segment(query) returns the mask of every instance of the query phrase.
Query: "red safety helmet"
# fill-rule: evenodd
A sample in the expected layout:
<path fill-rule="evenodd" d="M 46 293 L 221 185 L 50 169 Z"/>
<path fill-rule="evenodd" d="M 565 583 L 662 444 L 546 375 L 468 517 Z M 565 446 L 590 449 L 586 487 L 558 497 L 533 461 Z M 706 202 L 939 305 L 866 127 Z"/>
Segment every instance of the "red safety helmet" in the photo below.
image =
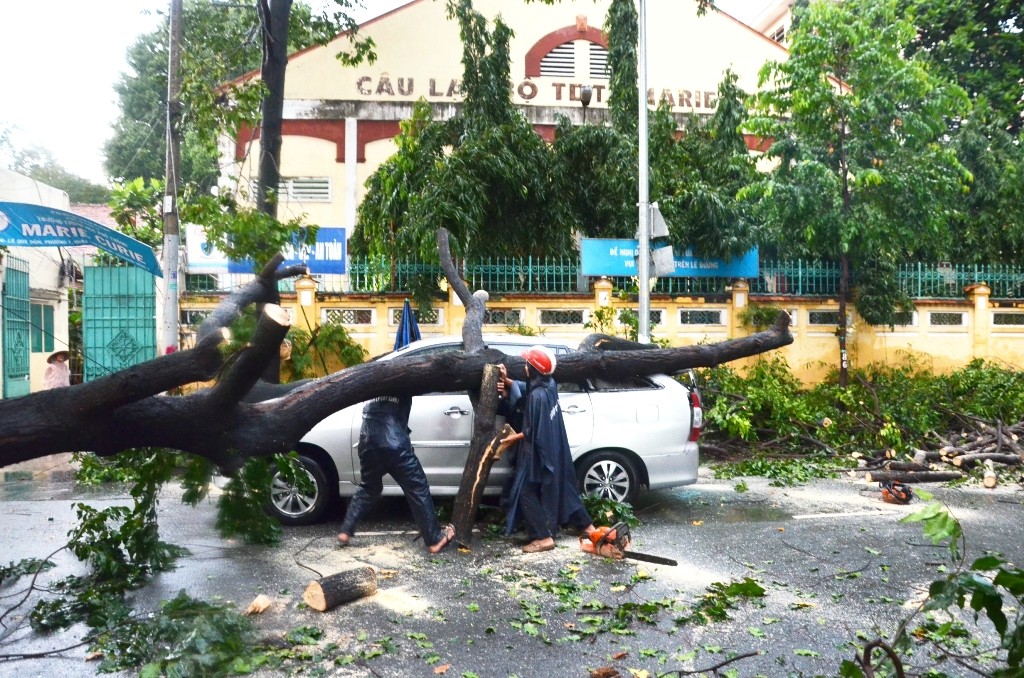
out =
<path fill-rule="evenodd" d="M 524 351 L 521 355 L 527 362 L 531 366 L 543 375 L 551 375 L 555 370 L 557 361 L 554 354 L 545 346 L 535 345 Z"/>

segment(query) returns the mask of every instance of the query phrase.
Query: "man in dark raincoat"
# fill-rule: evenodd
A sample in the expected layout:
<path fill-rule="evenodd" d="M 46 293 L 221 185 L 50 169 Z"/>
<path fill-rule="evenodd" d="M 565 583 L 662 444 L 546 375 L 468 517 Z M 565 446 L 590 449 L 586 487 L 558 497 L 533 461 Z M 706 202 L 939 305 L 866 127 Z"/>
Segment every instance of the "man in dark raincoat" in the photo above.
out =
<path fill-rule="evenodd" d="M 421 464 L 415 455 L 409 436 L 408 423 L 412 401 L 411 397 L 383 396 L 370 401 L 364 407 L 358 450 L 360 462 L 361 482 L 348 507 L 338 540 L 342 546 L 348 545 L 357 523 L 376 503 L 382 494 L 384 474 L 390 474 L 402 489 L 424 541 L 431 553 L 436 553 L 445 547 L 454 537 L 454 526 L 448 525 L 442 528 L 437 520 L 428 482 Z"/>
<path fill-rule="evenodd" d="M 554 536 L 561 526 L 572 526 L 587 534 L 595 528 L 582 502 L 557 394 L 557 384 L 551 377 L 556 365 L 555 356 L 544 346 L 533 346 L 521 355 L 527 362 L 527 381 L 523 395 L 524 383 L 509 379 L 503 374 L 501 389 L 508 397 L 508 409 L 514 412 L 519 404 L 517 400 L 522 396 L 522 431 L 513 437 L 521 439 L 516 454 L 516 466 L 507 502 L 506 532 L 512 535 L 521 519 L 524 523 L 529 541 L 522 549 L 527 554 L 554 549 Z"/>

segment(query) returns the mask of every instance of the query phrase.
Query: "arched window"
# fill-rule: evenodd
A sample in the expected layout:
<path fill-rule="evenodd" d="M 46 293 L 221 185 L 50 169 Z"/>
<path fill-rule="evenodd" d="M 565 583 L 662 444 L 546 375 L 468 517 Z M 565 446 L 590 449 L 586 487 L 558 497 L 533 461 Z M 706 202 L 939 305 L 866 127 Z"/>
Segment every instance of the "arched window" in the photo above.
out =
<path fill-rule="evenodd" d="M 540 68 L 540 76 L 573 77 L 577 76 L 576 55 L 576 46 L 574 42 L 565 42 L 552 49 L 541 59 Z M 596 79 L 608 79 L 608 53 L 604 46 L 588 41 L 589 55 L 589 77 Z"/>

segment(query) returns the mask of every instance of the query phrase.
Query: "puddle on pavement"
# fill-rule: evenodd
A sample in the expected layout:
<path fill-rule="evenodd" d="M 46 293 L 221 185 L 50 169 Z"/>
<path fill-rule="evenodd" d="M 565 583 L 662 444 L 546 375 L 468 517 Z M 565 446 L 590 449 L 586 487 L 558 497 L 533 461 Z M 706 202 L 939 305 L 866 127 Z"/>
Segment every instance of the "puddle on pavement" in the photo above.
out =
<path fill-rule="evenodd" d="M 730 492 L 726 494 L 710 493 L 705 490 L 684 489 L 680 490 L 647 493 L 636 507 L 636 514 L 641 517 L 657 515 L 662 518 L 686 522 L 697 520 L 715 520 L 719 522 L 734 523 L 778 522 L 792 519 L 792 514 L 761 498 Z"/>
<path fill-rule="evenodd" d="M 75 482 L 72 471 L 61 471 L 44 474 L 13 471 L 15 472 L 0 472 L 0 501 L 29 501 L 40 500 L 118 498 L 127 496 L 127 486 L 117 484 L 99 485 L 86 485 Z"/>
<path fill-rule="evenodd" d="M 750 505 L 726 505 L 721 513 L 721 517 L 724 522 L 734 523 L 773 522 L 780 522 L 792 518 L 792 514 L 779 508 L 762 505 L 754 504 Z"/>

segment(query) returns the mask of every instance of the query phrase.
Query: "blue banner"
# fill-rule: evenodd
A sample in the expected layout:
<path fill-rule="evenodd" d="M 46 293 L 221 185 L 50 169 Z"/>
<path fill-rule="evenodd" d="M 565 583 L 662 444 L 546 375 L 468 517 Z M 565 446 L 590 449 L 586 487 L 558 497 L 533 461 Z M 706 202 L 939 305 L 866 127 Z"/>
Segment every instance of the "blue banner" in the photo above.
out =
<path fill-rule="evenodd" d="M 636 276 L 639 241 L 634 239 L 592 239 L 584 238 L 581 246 L 582 274 L 592 276 Z M 718 259 L 704 259 L 693 256 L 689 249 L 682 255 L 674 253 L 675 271 L 665 274 L 666 277 L 707 277 L 756 278 L 759 274 L 759 264 L 758 249 L 755 247 L 743 255 L 730 261 Z"/>
<path fill-rule="evenodd" d="M 0 245 L 22 247 L 62 247 L 86 245 L 94 246 L 144 269 L 158 277 L 162 277 L 161 267 L 152 248 L 139 241 L 91 220 L 63 210 L 33 204 L 9 202 L 0 202 Z"/>
<path fill-rule="evenodd" d="M 301 247 L 289 246 L 284 249 L 285 260 L 282 266 L 307 265 L 312 275 L 333 274 L 341 275 L 346 273 L 347 245 L 345 228 L 320 227 L 317 232 L 317 240 L 314 245 Z M 225 254 L 208 243 L 202 227 L 194 224 L 188 224 L 186 228 L 187 269 L 189 273 L 215 274 L 220 273 L 255 273 L 252 261 L 240 261 L 229 260 Z"/>

